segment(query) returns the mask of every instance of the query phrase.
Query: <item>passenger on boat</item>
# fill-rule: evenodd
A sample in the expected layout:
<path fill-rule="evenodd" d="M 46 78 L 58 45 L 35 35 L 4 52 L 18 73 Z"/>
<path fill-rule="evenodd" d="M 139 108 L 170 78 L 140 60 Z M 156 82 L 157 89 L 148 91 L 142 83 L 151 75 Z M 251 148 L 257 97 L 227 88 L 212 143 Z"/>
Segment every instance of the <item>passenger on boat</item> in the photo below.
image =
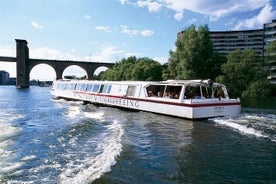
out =
<path fill-rule="evenodd" d="M 216 90 L 215 97 L 220 99 L 223 98 L 224 98 L 224 93 L 222 89 L 223 88 L 219 88 Z"/>
<path fill-rule="evenodd" d="M 158 92 L 157 95 L 157 97 L 163 97 L 161 92 Z"/>
<path fill-rule="evenodd" d="M 185 92 L 185 99 L 189 99 L 193 98 L 193 93 L 192 93 L 190 85 L 188 85 L 187 87 L 186 85 Z"/>
<path fill-rule="evenodd" d="M 154 97 L 154 95 L 152 91 L 149 91 L 148 93 L 148 97 Z"/>
<path fill-rule="evenodd" d="M 168 92 L 165 92 L 164 97 L 165 98 L 170 98 L 170 96 Z"/>

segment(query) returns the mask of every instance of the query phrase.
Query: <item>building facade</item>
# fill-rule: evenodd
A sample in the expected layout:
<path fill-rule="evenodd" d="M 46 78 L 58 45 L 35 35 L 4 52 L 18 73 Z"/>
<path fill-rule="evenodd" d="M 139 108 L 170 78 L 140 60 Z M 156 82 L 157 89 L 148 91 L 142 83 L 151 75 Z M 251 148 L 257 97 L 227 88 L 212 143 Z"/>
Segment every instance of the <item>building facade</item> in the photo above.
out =
<path fill-rule="evenodd" d="M 1 70 L 0 73 L 0 85 L 8 85 L 9 83 L 9 73 L 5 71 Z"/>
<path fill-rule="evenodd" d="M 264 33 L 264 42 L 263 40 L 264 48 L 264 56 L 268 55 L 267 54 L 266 51 L 266 47 L 272 42 L 275 40 L 276 40 L 276 20 L 273 20 L 272 23 L 268 23 L 264 24 L 264 29 L 263 27 Z"/>
<path fill-rule="evenodd" d="M 227 55 L 237 49 L 240 49 L 241 51 L 249 49 L 253 49 L 259 56 L 263 56 L 264 51 L 263 46 L 263 41 L 264 43 L 263 36 L 263 29 L 257 29 L 259 30 L 255 30 L 235 31 L 211 31 L 210 30 L 209 35 L 213 43 L 214 51 L 220 53 L 224 55 Z"/>
<path fill-rule="evenodd" d="M 264 57 L 265 57 L 270 53 L 268 53 L 266 48 L 275 40 L 276 40 L 276 20 L 273 20 L 272 23 L 268 23 L 264 24 Z M 274 59 L 275 60 L 271 59 L 273 60 L 268 60 L 266 61 L 268 70 L 269 70 L 269 74 L 268 79 L 272 81 L 271 82 L 276 84 L 276 60 Z M 275 55 L 272 57 L 276 58 L 276 49 L 275 52 L 269 54 Z"/>
<path fill-rule="evenodd" d="M 276 19 L 271 22 L 263 24 L 263 29 L 250 30 L 228 31 L 210 31 L 209 34 L 210 38 L 213 43 L 213 48 L 215 52 L 220 53 L 226 56 L 230 53 L 237 49 L 239 49 L 242 51 L 249 49 L 253 49 L 257 54 L 257 55 L 261 57 L 265 60 L 267 55 L 267 48 L 272 42 L 276 40 Z M 270 61 L 266 61 L 266 69 L 270 70 L 268 78 L 274 83 L 276 83 L 276 63 L 275 59 Z M 182 34 L 180 31 L 177 35 L 178 39 Z M 276 56 L 276 52 L 271 54 Z"/>

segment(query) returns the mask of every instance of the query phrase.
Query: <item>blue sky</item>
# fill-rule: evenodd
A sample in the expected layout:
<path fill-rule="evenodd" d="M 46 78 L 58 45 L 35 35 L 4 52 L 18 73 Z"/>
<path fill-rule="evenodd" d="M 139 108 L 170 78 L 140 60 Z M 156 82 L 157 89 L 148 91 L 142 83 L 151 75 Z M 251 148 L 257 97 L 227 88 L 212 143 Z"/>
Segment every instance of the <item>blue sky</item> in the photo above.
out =
<path fill-rule="evenodd" d="M 80 60 L 98 62 L 115 62 L 127 57 L 135 55 L 137 57 L 148 57 L 157 60 L 162 64 L 166 62 L 169 56 L 169 51 L 174 49 L 174 45 L 177 33 L 182 30 L 193 24 L 198 26 L 207 24 L 211 31 L 239 30 L 256 29 L 262 28 L 264 23 L 270 22 L 276 18 L 276 0 L 270 0 L 162 0 L 0 0 L 0 56 L 11 56 L 15 57 L 15 39 L 23 39 L 27 40 L 30 51 L 30 58 Z M 53 79 L 56 75 L 50 67 L 41 65 L 33 69 L 31 73 L 31 78 L 44 79 Z M 15 76 L 15 64 L 0 62 L 0 70 L 5 70 L 9 72 L 11 76 Z M 84 72 L 76 67 L 72 67 L 67 69 L 65 73 L 77 75 Z"/>

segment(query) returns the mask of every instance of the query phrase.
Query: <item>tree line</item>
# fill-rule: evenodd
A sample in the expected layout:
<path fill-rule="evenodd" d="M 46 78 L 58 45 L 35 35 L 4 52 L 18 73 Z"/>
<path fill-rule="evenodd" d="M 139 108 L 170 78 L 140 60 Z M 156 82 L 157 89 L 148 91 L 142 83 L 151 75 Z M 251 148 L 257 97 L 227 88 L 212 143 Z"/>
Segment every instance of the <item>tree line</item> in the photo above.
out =
<path fill-rule="evenodd" d="M 113 81 L 127 80 L 158 81 L 172 79 L 180 80 L 189 79 L 211 79 L 217 82 L 220 82 L 226 85 L 231 96 L 236 97 L 240 97 L 243 99 L 249 99 L 264 98 L 271 95 L 272 87 L 266 77 L 268 76 L 269 63 L 275 63 L 276 59 L 276 55 L 271 54 L 276 52 L 276 41 L 272 42 L 267 48 L 268 56 L 264 59 L 258 56 L 255 51 L 251 49 L 243 51 L 239 50 L 231 52 L 228 56 L 224 56 L 214 51 L 212 42 L 209 36 L 209 30 L 207 25 L 196 28 L 193 24 L 191 26 L 182 31 L 175 43 L 175 51 L 169 51 L 169 57 L 168 62 L 163 65 L 153 59 L 147 58 L 137 58 L 134 56 L 124 58 L 116 63 L 113 68 L 101 73 L 97 76 L 97 79 L 102 80 L 115 80 Z"/>

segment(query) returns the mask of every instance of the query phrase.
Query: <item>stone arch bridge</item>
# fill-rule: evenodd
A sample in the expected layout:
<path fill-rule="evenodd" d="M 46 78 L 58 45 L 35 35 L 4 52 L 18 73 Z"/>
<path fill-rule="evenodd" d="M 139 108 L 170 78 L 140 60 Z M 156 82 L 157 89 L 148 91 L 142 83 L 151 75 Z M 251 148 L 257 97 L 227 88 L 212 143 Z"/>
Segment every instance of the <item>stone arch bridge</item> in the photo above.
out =
<path fill-rule="evenodd" d="M 30 73 L 33 67 L 39 64 L 46 64 L 54 68 L 56 75 L 57 79 L 62 79 L 62 75 L 65 69 L 70 66 L 75 65 L 76 65 L 82 68 L 86 71 L 88 79 L 91 80 L 96 69 L 100 67 L 105 67 L 110 68 L 115 64 L 113 63 L 106 63 L 81 61 L 63 60 L 57 60 L 37 59 L 33 59 L 29 58 L 29 49 L 27 45 L 29 43 L 25 40 L 16 39 L 16 57 L 6 57 L 0 56 L 0 61 L 12 62 L 16 62 L 16 68 L 17 72 L 16 81 L 16 86 L 19 88 L 29 87 L 29 81 Z"/>

